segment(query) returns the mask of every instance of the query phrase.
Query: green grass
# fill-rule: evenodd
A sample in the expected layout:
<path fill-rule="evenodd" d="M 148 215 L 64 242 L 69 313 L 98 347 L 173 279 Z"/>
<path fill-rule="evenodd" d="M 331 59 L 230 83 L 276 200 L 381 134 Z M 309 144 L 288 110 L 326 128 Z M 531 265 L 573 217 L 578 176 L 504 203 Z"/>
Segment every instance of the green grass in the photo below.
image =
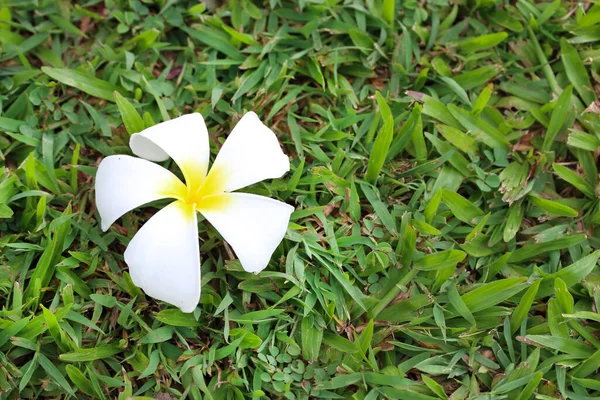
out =
<path fill-rule="evenodd" d="M 229 0 L 215 10 L 195 1 L 137 0 L 0 0 L 0 399 L 47 397 L 113 399 L 162 395 L 161 399 L 323 398 L 384 399 L 586 399 L 600 397 L 600 303 L 598 167 L 600 136 L 597 96 L 600 78 L 600 5 L 562 1 L 440 0 L 416 1 L 372 0 L 317 0 L 289 1 Z M 95 169 L 104 156 L 128 152 L 129 133 L 184 113 L 201 111 L 210 130 L 212 157 L 240 117 L 251 109 L 276 132 L 293 165 L 286 177 L 252 186 L 249 191 L 284 200 L 296 208 L 287 234 L 265 271 L 257 276 L 245 272 L 224 241 L 205 220 L 199 223 L 202 264 L 202 299 L 194 314 L 186 314 L 148 297 L 132 284 L 122 254 L 128 242 L 160 204 L 130 213 L 102 234 L 93 195 Z"/>

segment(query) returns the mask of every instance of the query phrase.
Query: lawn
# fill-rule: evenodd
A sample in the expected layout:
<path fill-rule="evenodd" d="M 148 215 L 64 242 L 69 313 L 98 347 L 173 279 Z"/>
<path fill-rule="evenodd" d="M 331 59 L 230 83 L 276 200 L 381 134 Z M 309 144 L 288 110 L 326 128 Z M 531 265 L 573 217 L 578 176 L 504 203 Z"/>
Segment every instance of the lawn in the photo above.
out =
<path fill-rule="evenodd" d="M 587 399 L 600 397 L 600 212 L 598 174 L 600 151 L 600 6 L 587 2 L 517 0 L 266 0 L 185 1 L 167 0 L 0 0 L 0 399 L 58 398 L 131 399 L 397 399 L 401 400 L 468 399 Z M 103 233 L 93 193 L 97 166 L 104 157 L 130 153 L 129 135 L 189 112 L 201 112 L 209 129 L 212 160 L 241 116 L 251 110 L 276 134 L 292 168 L 285 176 L 250 186 L 243 191 L 279 199 L 295 208 L 286 234 L 263 273 L 245 273 L 234 251 L 206 219 L 198 217 L 202 294 L 197 309 L 189 314 L 147 295 L 133 283 L 123 256 L 130 239 L 166 201 L 128 213 Z M 172 160 L 160 164 L 179 174 Z"/>

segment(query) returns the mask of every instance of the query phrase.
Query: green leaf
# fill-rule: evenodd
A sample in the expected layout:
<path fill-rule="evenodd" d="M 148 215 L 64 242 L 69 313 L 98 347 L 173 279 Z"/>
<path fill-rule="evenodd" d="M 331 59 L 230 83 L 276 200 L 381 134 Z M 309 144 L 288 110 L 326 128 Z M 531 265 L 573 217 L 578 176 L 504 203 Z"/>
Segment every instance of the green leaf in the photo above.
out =
<path fill-rule="evenodd" d="M 241 328 L 235 328 L 230 331 L 230 336 L 234 339 L 241 337 L 243 337 L 243 339 L 237 348 L 244 349 L 248 349 L 246 348 L 254 349 L 259 347 L 263 342 L 260 337 L 253 333 L 245 329 Z"/>
<path fill-rule="evenodd" d="M 62 329 L 60 327 L 56 316 L 45 307 L 41 306 L 43 314 L 48 330 L 55 342 L 62 351 L 70 351 L 69 346 L 65 342 L 63 335 Z"/>
<path fill-rule="evenodd" d="M 466 257 L 466 253 L 459 250 L 445 250 L 424 256 L 414 261 L 415 268 L 424 271 L 433 271 L 450 267 L 454 267 Z"/>
<path fill-rule="evenodd" d="M 448 109 L 454 118 L 459 121 L 462 126 L 469 131 L 476 141 L 481 141 L 491 148 L 499 147 L 500 148 L 507 151 L 509 150 L 509 143 L 505 135 L 501 132 L 499 130 L 468 112 L 452 104 L 448 105 Z"/>
<path fill-rule="evenodd" d="M 578 214 L 578 212 L 572 208 L 566 205 L 562 204 L 557 201 L 550 200 L 535 196 L 530 195 L 529 197 L 532 203 L 533 204 L 541 208 L 547 212 L 551 215 L 555 216 L 570 217 L 576 217 Z"/>
<path fill-rule="evenodd" d="M 422 113 L 431 117 L 444 124 L 452 127 L 458 129 L 462 128 L 462 126 L 443 103 L 437 99 L 426 95 L 423 98 L 423 106 Z"/>
<path fill-rule="evenodd" d="M 358 338 L 357 343 L 358 348 L 363 356 L 366 356 L 367 352 L 370 347 L 372 338 L 373 338 L 374 328 L 373 320 L 370 320 L 369 322 L 360 334 Z"/>
<path fill-rule="evenodd" d="M 498 33 L 489 34 L 471 38 L 467 38 L 459 43 L 458 48 L 459 52 L 466 54 L 471 54 L 483 50 L 491 48 L 496 46 L 505 40 L 509 35 L 505 32 L 496 32 Z"/>
<path fill-rule="evenodd" d="M 174 330 L 173 326 L 164 326 L 150 331 L 138 341 L 141 344 L 146 344 L 161 343 L 167 341 L 172 337 Z"/>
<path fill-rule="evenodd" d="M 351 373 L 353 374 L 342 375 L 336 376 L 325 382 L 317 382 L 317 387 L 321 390 L 333 390 L 353 385 L 359 382 L 363 379 L 362 374 L 358 373 Z"/>
<path fill-rule="evenodd" d="M 188 327 L 192 327 L 201 326 L 200 322 L 196 321 L 192 313 L 184 313 L 178 309 L 167 309 L 163 310 L 156 314 L 155 318 L 160 321 L 168 325 L 175 326 Z"/>
<path fill-rule="evenodd" d="M 350 29 L 348 33 L 349 33 L 352 41 L 363 53 L 368 54 L 372 51 L 374 43 L 370 35 L 361 31 L 357 29 Z"/>
<path fill-rule="evenodd" d="M 557 302 L 560 307 L 561 311 L 568 314 L 573 313 L 574 307 L 574 298 L 568 290 L 566 283 L 559 277 L 554 279 L 555 294 Z"/>
<path fill-rule="evenodd" d="M 568 86 L 560 95 L 553 109 L 547 131 L 545 132 L 542 148 L 543 151 L 549 151 L 556 137 L 563 127 L 571 104 L 572 86 Z"/>
<path fill-rule="evenodd" d="M 12 337 L 17 335 L 20 331 L 26 327 L 30 321 L 30 317 L 22 318 L 6 327 L 4 327 L 0 332 L 0 348 L 2 348 Z"/>
<path fill-rule="evenodd" d="M 393 0 L 383 0 L 382 16 L 383 20 L 387 22 L 389 25 L 393 25 L 395 16 L 396 16 L 395 9 L 395 1 Z"/>
<path fill-rule="evenodd" d="M 582 281 L 589 275 L 596 265 L 600 256 L 600 250 L 599 250 L 582 258 L 565 268 L 563 268 L 552 274 L 545 276 L 543 279 L 538 292 L 536 298 L 546 297 L 554 293 L 555 279 L 560 278 L 568 288 Z"/>
<path fill-rule="evenodd" d="M 250 324 L 255 324 L 262 323 L 268 321 L 281 314 L 285 310 L 279 309 L 268 309 L 266 310 L 253 311 L 237 316 L 231 315 L 230 318 L 233 321 Z"/>
<path fill-rule="evenodd" d="M 386 204 L 380 199 L 378 195 L 372 187 L 366 184 L 361 184 L 360 187 L 363 192 L 372 206 L 377 216 L 383 224 L 390 232 L 394 234 L 397 232 L 396 223 L 389 211 Z"/>
<path fill-rule="evenodd" d="M 107 358 L 120 353 L 124 351 L 124 349 L 118 346 L 114 345 L 102 345 L 97 347 L 93 348 L 78 349 L 77 351 L 66 353 L 59 355 L 59 359 L 66 362 L 87 362 Z"/>
<path fill-rule="evenodd" d="M 562 179 L 572 185 L 585 195 L 590 198 L 594 199 L 596 196 L 594 188 L 591 184 L 575 172 L 564 166 L 559 164 L 553 164 L 553 168 L 556 174 Z"/>
<path fill-rule="evenodd" d="M 436 124 L 436 128 L 449 143 L 456 147 L 464 153 L 468 153 L 469 151 L 474 152 L 476 148 L 475 141 L 469 136 L 458 129 L 451 126 L 440 124 Z"/>
<path fill-rule="evenodd" d="M 535 391 L 538 387 L 543 377 L 543 372 L 539 371 L 539 372 L 535 373 L 533 377 L 529 381 L 525 387 L 520 393 L 516 400 L 526 400 L 531 399 Z"/>
<path fill-rule="evenodd" d="M 548 335 L 527 335 L 524 339 L 528 342 L 562 352 L 566 353 L 575 358 L 587 358 L 593 349 L 580 342 L 573 339 Z"/>
<path fill-rule="evenodd" d="M 0 204 L 0 218 L 10 218 L 12 217 L 14 213 L 12 209 L 8 206 L 5 204 Z"/>
<path fill-rule="evenodd" d="M 76 395 L 74 391 L 58 368 L 42 353 L 38 353 L 38 361 L 40 365 L 53 380 L 65 391 L 73 396 Z"/>
<path fill-rule="evenodd" d="M 96 394 L 91 383 L 78 368 L 70 364 L 66 365 L 65 369 L 69 378 L 79 390 L 88 395 L 93 397 L 97 395 Z"/>
<path fill-rule="evenodd" d="M 145 125 L 140 115 L 131 103 L 116 90 L 114 93 L 114 99 L 120 111 L 123 122 L 127 131 L 131 135 L 142 131 L 145 129 Z"/>
<path fill-rule="evenodd" d="M 383 120 L 383 126 L 380 130 L 376 138 L 371 152 L 369 158 L 365 180 L 373 184 L 377 179 L 385 162 L 386 156 L 390 147 L 393 138 L 394 122 L 391 111 L 385 100 L 378 91 L 376 95 L 380 113 Z"/>
<path fill-rule="evenodd" d="M 182 26 L 181 29 L 193 38 L 203 43 L 210 48 L 212 48 L 221 52 L 233 60 L 240 61 L 244 61 L 245 57 L 242 53 L 231 44 L 228 36 L 226 33 L 215 30 L 205 25 L 196 25 L 193 29 L 186 26 Z"/>
<path fill-rule="evenodd" d="M 538 279 L 531 284 L 525 293 L 522 297 L 517 306 L 512 313 L 510 320 L 511 330 L 512 335 L 519 330 L 523 322 L 527 317 L 537 293 L 542 280 Z"/>
<path fill-rule="evenodd" d="M 448 299 L 449 303 L 454 307 L 459 314 L 473 326 L 476 327 L 476 321 L 471 312 L 459 294 L 455 285 L 452 281 L 447 287 Z"/>
<path fill-rule="evenodd" d="M 541 243 L 533 243 L 519 248 L 514 251 L 509 258 L 509 262 L 515 263 L 530 259 L 547 252 L 557 250 L 561 250 L 573 246 L 575 246 L 586 240 L 586 234 L 577 234 Z"/>
<path fill-rule="evenodd" d="M 471 202 L 459 194 L 442 188 L 442 197 L 444 202 L 450 209 L 455 217 L 462 221 L 472 225 L 476 224 L 479 218 L 484 216 L 484 212 Z"/>
<path fill-rule="evenodd" d="M 45 67 L 45 66 L 41 68 L 43 72 L 52 78 L 68 86 L 74 87 L 92 96 L 110 101 L 114 101 L 114 91 L 121 92 L 121 88 L 77 70 L 73 70 L 65 68 L 59 68 Z"/>
<path fill-rule="evenodd" d="M 469 309 L 473 313 L 487 309 L 510 298 L 526 288 L 527 287 L 523 283 L 527 278 L 508 278 L 484 284 L 476 288 L 461 296 L 465 304 Z"/>
<path fill-rule="evenodd" d="M 580 378 L 584 378 L 596 372 L 600 366 L 600 350 L 597 350 L 592 354 L 577 367 L 573 372 L 573 376 Z"/>
<path fill-rule="evenodd" d="M 548 300 L 547 317 L 548 327 L 550 332 L 553 336 L 558 337 L 569 338 L 569 328 L 564 317 L 562 315 L 560 308 L 557 303 L 556 299 L 552 298 Z"/>
<path fill-rule="evenodd" d="M 576 147 L 584 150 L 593 151 L 600 147 L 600 138 L 595 136 L 575 129 L 571 129 L 570 132 L 567 143 L 570 146 Z"/>
<path fill-rule="evenodd" d="M 268 64 L 263 61 L 255 71 L 245 73 L 242 77 L 240 85 L 232 98 L 232 102 L 234 102 L 241 97 L 246 95 L 257 85 L 264 79 L 264 73 L 266 69 Z"/>
<path fill-rule="evenodd" d="M 64 29 L 62 30 L 68 31 L 78 36 L 80 36 L 87 39 L 87 35 L 84 33 L 74 25 L 62 17 L 58 15 L 53 15 L 48 16 L 51 21 L 60 28 Z"/>
<path fill-rule="evenodd" d="M 421 378 L 427 387 L 435 394 L 440 398 L 443 399 L 447 399 L 448 397 L 445 392 L 445 389 L 437 382 L 431 378 L 424 374 L 421 374 Z"/>
<path fill-rule="evenodd" d="M 325 331 L 323 335 L 322 342 L 326 345 L 332 347 L 337 350 L 343 353 L 350 354 L 358 352 L 358 348 L 354 343 L 349 340 L 345 338 L 328 331 Z"/>
<path fill-rule="evenodd" d="M 596 100 L 596 96 L 594 92 L 586 69 L 577 51 L 573 45 L 569 44 L 565 38 L 561 38 L 560 45 L 560 55 L 569 81 L 575 88 L 586 105 L 590 105 Z"/>

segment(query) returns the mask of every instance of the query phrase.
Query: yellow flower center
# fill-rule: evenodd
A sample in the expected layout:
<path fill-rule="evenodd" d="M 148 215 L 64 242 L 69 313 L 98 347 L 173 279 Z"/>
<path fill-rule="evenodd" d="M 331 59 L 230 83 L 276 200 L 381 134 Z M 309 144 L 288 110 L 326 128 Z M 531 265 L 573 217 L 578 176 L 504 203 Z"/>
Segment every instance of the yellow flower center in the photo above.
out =
<path fill-rule="evenodd" d="M 206 177 L 192 176 L 187 178 L 185 185 L 180 181 L 175 184 L 168 185 L 164 191 L 167 196 L 177 199 L 191 208 L 201 211 L 204 210 L 213 210 L 220 209 L 226 206 L 228 201 L 223 188 L 225 173 L 222 169 L 212 168 Z"/>

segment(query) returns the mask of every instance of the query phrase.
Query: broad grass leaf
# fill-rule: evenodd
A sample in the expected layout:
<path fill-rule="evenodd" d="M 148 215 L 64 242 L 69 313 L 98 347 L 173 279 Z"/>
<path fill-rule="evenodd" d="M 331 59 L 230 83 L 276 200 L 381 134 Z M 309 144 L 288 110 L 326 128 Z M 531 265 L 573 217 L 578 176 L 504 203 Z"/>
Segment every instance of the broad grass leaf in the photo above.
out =
<path fill-rule="evenodd" d="M 523 338 L 528 342 L 532 342 L 537 345 L 538 345 L 565 353 L 575 358 L 588 358 L 593 349 L 579 341 L 572 339 L 562 337 L 558 337 L 550 335 L 528 335 Z"/>
<path fill-rule="evenodd" d="M 494 33 L 465 39 L 459 43 L 458 48 L 459 52 L 466 54 L 471 54 L 483 50 L 491 48 L 496 46 L 505 40 L 509 35 L 505 32 L 498 32 Z"/>
<path fill-rule="evenodd" d="M 31 318 L 28 317 L 17 320 L 19 321 L 14 322 L 9 326 L 0 330 L 0 349 L 11 339 L 11 337 L 15 336 L 29 324 Z"/>
<path fill-rule="evenodd" d="M 504 242 L 508 242 L 514 238 L 519 230 L 521 226 L 522 221 L 525 214 L 525 208 L 522 203 L 522 201 L 518 201 L 510 205 L 506 218 L 503 233 L 503 238 Z"/>
<path fill-rule="evenodd" d="M 76 351 L 65 353 L 59 355 L 59 359 L 66 362 L 88 362 L 111 357 L 124 351 L 123 348 L 116 345 L 102 345 L 94 348 L 90 348 L 78 349 Z"/>
<path fill-rule="evenodd" d="M 437 382 L 431 378 L 424 374 L 421 374 L 421 378 L 427 387 L 435 394 L 441 399 L 446 399 L 448 398 L 445 392 L 445 391 L 444 387 Z"/>
<path fill-rule="evenodd" d="M 560 278 L 568 288 L 580 282 L 588 276 L 596 266 L 597 262 L 600 257 L 600 250 L 598 250 L 582 258 L 567 267 L 563 268 L 552 274 L 548 275 L 543 278 L 538 292 L 536 298 L 546 297 L 551 295 L 554 291 L 555 279 Z"/>
<path fill-rule="evenodd" d="M 75 395 L 75 391 L 73 389 L 69 384 L 65 378 L 63 374 L 43 353 L 38 353 L 38 360 L 39 364 L 54 381 L 66 392 L 73 396 Z"/>
<path fill-rule="evenodd" d="M 529 381 L 525 387 L 519 394 L 516 400 L 527 400 L 531 398 L 535 391 L 538 387 L 543 377 L 543 372 L 539 371 L 532 376 Z"/>
<path fill-rule="evenodd" d="M 382 17 L 389 25 L 393 25 L 395 16 L 396 16 L 395 9 L 395 1 L 393 0 L 383 0 L 382 11 Z"/>
<path fill-rule="evenodd" d="M 473 313 L 484 310 L 502 302 L 510 298 L 526 288 L 525 282 L 527 278 L 507 278 L 484 284 L 466 293 L 461 296 L 465 304 L 469 309 Z"/>
<path fill-rule="evenodd" d="M 41 68 L 43 72 L 52 78 L 68 86 L 74 87 L 92 96 L 110 101 L 114 101 L 113 93 L 116 91 L 121 93 L 122 89 L 105 81 L 77 70 L 73 70 L 65 68 L 44 67 Z"/>
<path fill-rule="evenodd" d="M 230 43 L 230 39 L 226 33 L 216 30 L 205 25 L 197 25 L 192 28 L 184 26 L 180 28 L 193 38 L 203 43 L 207 46 L 223 53 L 233 60 L 238 61 L 243 61 L 246 57 L 236 48 Z"/>
<path fill-rule="evenodd" d="M 439 100 L 433 97 L 425 95 L 423 98 L 423 104 L 422 113 L 431 117 L 444 124 L 452 127 L 456 129 L 461 129 L 462 127 L 461 123 L 456 119 L 448 109 L 448 107 Z"/>
<path fill-rule="evenodd" d="M 475 140 L 482 142 L 491 148 L 499 147 L 500 148 L 507 151 L 509 150 L 509 143 L 505 135 L 496 128 L 480 119 L 479 119 L 470 113 L 452 104 L 448 104 L 448 109 L 454 118 L 459 121 L 464 128 L 470 131 Z"/>
<path fill-rule="evenodd" d="M 579 94 L 585 105 L 587 106 L 594 102 L 597 98 L 594 92 L 586 69 L 577 51 L 574 46 L 567 42 L 566 38 L 561 38 L 560 45 L 560 54 L 567 76 L 572 84 Z"/>
<path fill-rule="evenodd" d="M 328 331 L 325 331 L 322 339 L 322 343 L 344 353 L 351 354 L 355 353 L 359 351 L 355 343 L 343 337 Z"/>
<path fill-rule="evenodd" d="M 556 277 L 554 281 L 554 286 L 556 299 L 562 313 L 568 314 L 573 313 L 574 307 L 574 299 L 569 291 L 567 285 L 560 277 Z"/>
<path fill-rule="evenodd" d="M 427 255 L 415 260 L 414 263 L 415 268 L 424 271 L 433 271 L 450 267 L 456 267 L 457 264 L 465 259 L 466 253 L 459 250 L 446 250 Z"/>
<path fill-rule="evenodd" d="M 361 373 L 356 372 L 351 374 L 335 376 L 328 381 L 315 383 L 320 390 L 333 390 L 341 388 L 350 386 L 362 381 L 363 378 Z"/>
<path fill-rule="evenodd" d="M 44 318 L 49 332 L 54 340 L 57 344 L 61 351 L 66 352 L 70 350 L 70 349 L 65 339 L 63 332 L 55 315 L 42 305 L 41 307 L 42 309 Z"/>
<path fill-rule="evenodd" d="M 448 301 L 461 316 L 466 320 L 474 327 L 476 326 L 476 322 L 474 317 L 472 313 L 464 302 L 459 293 L 454 283 L 452 282 L 447 286 Z"/>
<path fill-rule="evenodd" d="M 412 295 L 409 299 L 398 302 L 385 308 L 379 313 L 374 315 L 374 320 L 379 321 L 385 321 L 399 323 L 409 321 L 413 319 L 416 311 L 426 306 L 432 302 L 426 295 Z"/>
<path fill-rule="evenodd" d="M 561 250 L 569 247 L 578 245 L 587 239 L 586 234 L 577 234 L 545 242 L 528 244 L 517 249 L 512 253 L 509 259 L 509 263 L 515 263 L 531 259 L 541 254 L 556 250 Z"/>
<path fill-rule="evenodd" d="M 459 152 L 454 152 L 449 160 L 450 164 L 459 172 L 464 176 L 468 176 L 472 174 L 471 170 L 469 170 L 469 161 Z M 439 139 L 433 135 L 426 132 L 425 136 L 434 146 L 438 153 L 445 154 L 449 152 L 453 149 L 452 145 L 445 141 Z"/>
<path fill-rule="evenodd" d="M 396 223 L 389 211 L 386 204 L 382 201 L 380 199 L 374 188 L 369 185 L 365 184 L 361 184 L 360 187 L 363 192 L 372 206 L 377 216 L 383 224 L 392 234 L 396 234 L 397 230 Z"/>
<path fill-rule="evenodd" d="M 531 203 L 541 208 L 545 211 L 550 215 L 554 216 L 567 217 L 575 217 L 578 215 L 578 211 L 572 208 L 557 201 L 547 199 L 531 195 L 529 197 Z"/>
<path fill-rule="evenodd" d="M 479 218 L 485 216 L 484 212 L 476 206 L 470 201 L 459 194 L 442 188 L 442 195 L 444 203 L 449 207 L 455 217 L 462 221 L 472 225 L 476 224 Z"/>
<path fill-rule="evenodd" d="M 230 331 L 230 336 L 235 339 L 240 337 L 244 337 L 238 347 L 241 349 L 253 348 L 251 349 L 258 348 L 262 343 L 260 337 L 246 329 L 242 328 L 235 328 Z"/>
<path fill-rule="evenodd" d="M 585 319 L 597 322 L 600 322 L 600 313 L 588 311 L 577 311 L 579 312 L 563 314 L 564 317 L 570 319 Z"/>
<path fill-rule="evenodd" d="M 512 334 L 513 334 L 519 330 L 523 322 L 527 317 L 537 293 L 542 280 L 540 278 L 532 283 L 522 297 L 517 306 L 514 310 L 511 315 L 510 321 Z"/>
<path fill-rule="evenodd" d="M 54 14 L 47 17 L 58 27 L 66 31 L 68 31 L 76 35 L 87 39 L 87 35 L 74 25 L 63 17 L 59 15 Z"/>
<path fill-rule="evenodd" d="M 547 131 L 544 136 L 544 140 L 542 146 L 542 151 L 549 151 L 554 143 L 556 137 L 563 127 L 566 120 L 569 109 L 571 105 L 572 86 L 568 86 L 560 95 L 553 109 Z"/>
<path fill-rule="evenodd" d="M 97 396 L 93 388 L 91 381 L 87 379 L 83 373 L 76 367 L 74 365 L 68 364 L 65 369 L 69 378 L 77 388 L 87 395 L 92 397 Z"/>
<path fill-rule="evenodd" d="M 368 54 L 372 51 L 374 43 L 370 35 L 357 29 L 350 29 L 348 32 L 352 41 L 364 54 Z"/>
<path fill-rule="evenodd" d="M 472 114 L 478 116 L 483 110 L 487 105 L 489 101 L 493 91 L 494 87 L 492 83 L 489 83 L 481 92 L 474 103 L 472 109 Z"/>
<path fill-rule="evenodd" d="M 145 127 L 144 121 L 138 112 L 130 102 L 118 92 L 114 91 L 114 100 L 116 103 L 121 114 L 122 119 L 124 124 L 127 131 L 131 135 L 143 131 Z"/>
<path fill-rule="evenodd" d="M 580 378 L 584 378 L 596 372 L 600 366 L 600 350 L 598 350 L 593 353 L 576 368 L 575 368 L 573 372 L 573 376 Z"/>
<path fill-rule="evenodd" d="M 184 313 L 177 309 L 167 309 L 161 311 L 155 315 L 156 319 L 168 325 L 175 326 L 188 327 L 192 327 L 201 326 L 200 322 L 196 321 L 192 313 Z"/>
<path fill-rule="evenodd" d="M 156 329 L 151 330 L 144 336 L 139 340 L 139 344 L 148 344 L 161 343 L 170 340 L 174 332 L 174 328 L 171 326 L 164 326 Z"/>
<path fill-rule="evenodd" d="M 470 151 L 474 152 L 476 148 L 475 142 L 470 136 L 458 129 L 448 125 L 440 124 L 436 124 L 436 128 L 447 141 L 460 150 L 465 153 L 467 153 Z"/>
<path fill-rule="evenodd" d="M 547 319 L 548 325 L 550 332 L 553 336 L 558 337 L 569 338 L 569 328 L 564 318 L 555 298 L 550 298 L 548 301 L 547 315 Z"/>
<path fill-rule="evenodd" d="M 271 320 L 281 314 L 285 310 L 279 309 L 267 309 L 265 310 L 253 311 L 240 315 L 230 315 L 230 319 L 237 322 L 247 324 L 256 324 L 266 322 Z"/>
<path fill-rule="evenodd" d="M 390 109 L 382 95 L 378 91 L 376 94 L 380 113 L 383 121 L 383 126 L 378 133 L 372 148 L 369 158 L 365 180 L 371 183 L 374 183 L 379 175 L 384 164 L 389 149 L 392 142 L 394 131 L 394 120 Z"/>
<path fill-rule="evenodd" d="M 597 197 L 593 186 L 587 181 L 578 174 L 570 169 L 562 165 L 556 163 L 552 165 L 556 174 L 563 180 L 567 182 L 576 188 L 586 196 L 592 199 Z"/>

